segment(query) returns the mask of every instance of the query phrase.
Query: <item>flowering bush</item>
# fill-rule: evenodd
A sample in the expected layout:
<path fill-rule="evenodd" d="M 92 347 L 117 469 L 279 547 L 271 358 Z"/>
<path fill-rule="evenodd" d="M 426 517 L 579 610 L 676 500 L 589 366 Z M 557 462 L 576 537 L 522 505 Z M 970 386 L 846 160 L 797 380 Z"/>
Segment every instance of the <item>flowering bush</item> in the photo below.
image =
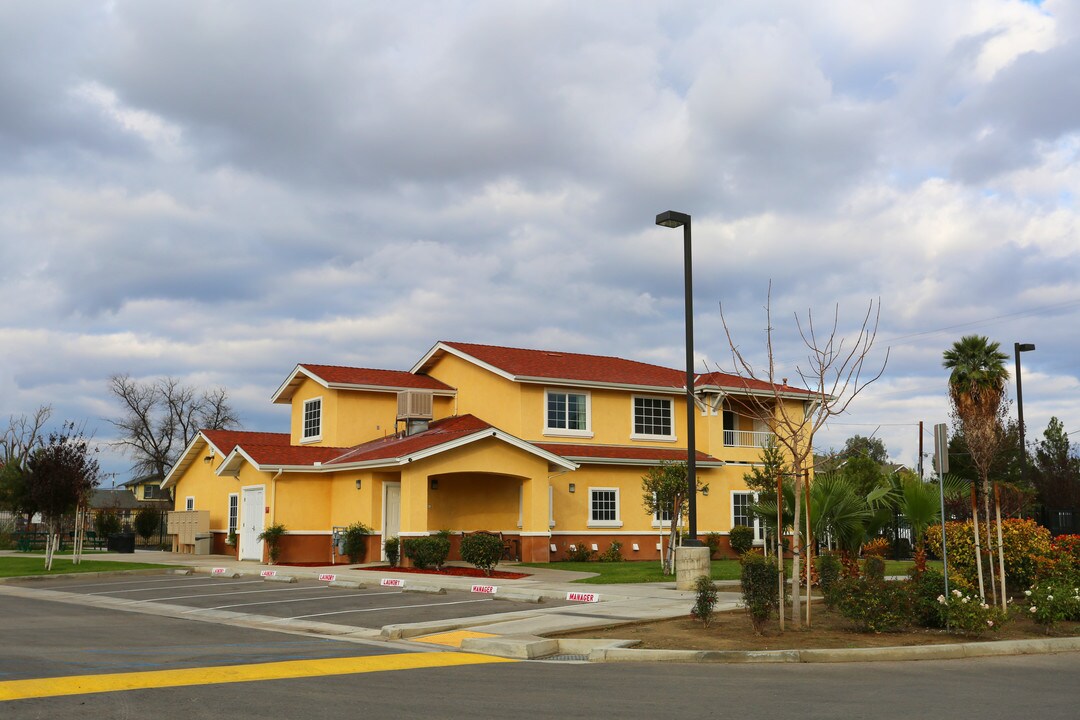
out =
<path fill-rule="evenodd" d="M 691 610 L 691 615 L 702 621 L 704 627 L 709 628 L 718 600 L 718 589 L 710 577 L 702 575 L 695 582 L 695 603 Z"/>
<path fill-rule="evenodd" d="M 1007 617 L 1003 611 L 984 602 L 978 596 L 966 594 L 956 588 L 947 595 L 939 595 L 937 599 L 942 620 L 951 631 L 969 634 L 979 634 L 989 631 L 997 631 L 1005 621 Z"/>
<path fill-rule="evenodd" d="M 1041 583 L 1025 591 L 1027 611 L 1035 622 L 1044 626 L 1048 634 L 1054 624 L 1063 620 L 1080 620 L 1080 588 L 1051 583 Z"/>
<path fill-rule="evenodd" d="M 867 557 L 874 556 L 884 558 L 888 552 L 891 544 L 888 538 L 882 537 L 877 537 L 863 544 L 862 549 L 862 556 Z"/>
<path fill-rule="evenodd" d="M 932 569 L 916 572 L 913 567 L 907 585 L 911 598 L 914 623 L 919 626 L 937 628 L 945 626 L 945 618 L 938 600 L 945 592 L 944 577 L 942 573 Z"/>
<path fill-rule="evenodd" d="M 1011 518 L 1002 521 L 1002 531 L 1007 581 L 1009 587 L 1028 587 L 1035 579 L 1040 559 L 1051 556 L 1051 536 L 1048 530 L 1040 526 L 1032 520 Z M 977 576 L 972 525 L 971 521 L 946 523 L 946 531 L 949 569 L 950 577 L 959 576 L 969 586 L 977 586 Z M 928 528 L 926 535 L 926 548 L 938 558 L 942 557 L 941 526 L 935 525 Z M 982 547 L 984 574 L 988 568 L 987 548 Z M 980 534 L 985 542 L 985 528 L 980 522 Z M 996 533 L 992 525 L 991 537 L 996 542 Z M 993 567 L 997 567 L 996 556 Z"/>
<path fill-rule="evenodd" d="M 883 582 L 886 564 L 882 556 L 874 555 L 870 555 L 863 561 L 863 574 L 868 579 Z"/>

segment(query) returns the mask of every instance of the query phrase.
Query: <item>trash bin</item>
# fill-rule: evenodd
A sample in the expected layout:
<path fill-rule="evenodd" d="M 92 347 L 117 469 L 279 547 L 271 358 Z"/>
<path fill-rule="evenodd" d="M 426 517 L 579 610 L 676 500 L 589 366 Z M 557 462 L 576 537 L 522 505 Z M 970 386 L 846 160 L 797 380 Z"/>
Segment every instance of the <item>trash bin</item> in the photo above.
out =
<path fill-rule="evenodd" d="M 209 555 L 212 551 L 212 534 L 206 533 L 200 533 L 195 535 L 195 555 Z"/>
<path fill-rule="evenodd" d="M 107 550 L 114 552 L 125 553 L 135 553 L 135 533 L 131 532 L 122 532 L 109 535 L 107 542 Z"/>

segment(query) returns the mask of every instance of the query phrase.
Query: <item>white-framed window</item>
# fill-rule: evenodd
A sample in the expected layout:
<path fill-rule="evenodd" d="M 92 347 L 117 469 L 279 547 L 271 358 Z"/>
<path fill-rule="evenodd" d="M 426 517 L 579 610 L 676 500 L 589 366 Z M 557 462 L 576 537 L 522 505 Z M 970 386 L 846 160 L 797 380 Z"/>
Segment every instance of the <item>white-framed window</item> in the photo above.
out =
<path fill-rule="evenodd" d="M 301 442 L 313 442 L 321 440 L 322 431 L 322 397 L 317 397 L 305 401 L 303 405 L 303 412 Z"/>
<path fill-rule="evenodd" d="M 633 396 L 632 401 L 632 439 L 650 439 L 671 440 L 675 439 L 674 433 L 673 400 L 665 397 Z"/>
<path fill-rule="evenodd" d="M 751 512 L 750 506 L 757 501 L 757 493 L 746 491 L 733 491 L 732 496 L 732 526 L 741 525 L 753 528 L 754 532 L 754 544 L 764 544 L 764 527 L 760 518 Z"/>
<path fill-rule="evenodd" d="M 588 527 L 622 527 L 618 488 L 589 488 L 589 514 Z"/>
<path fill-rule="evenodd" d="M 185 509 L 189 511 L 195 509 L 195 496 L 187 496 L 185 502 Z"/>
<path fill-rule="evenodd" d="M 239 495 L 234 493 L 228 495 L 228 534 L 235 535 L 238 527 L 238 517 Z"/>
<path fill-rule="evenodd" d="M 671 508 L 669 507 L 657 508 L 652 519 L 652 525 L 654 528 L 665 527 L 670 527 L 672 519 Z"/>
<path fill-rule="evenodd" d="M 149 500 L 157 498 L 158 496 L 156 492 L 158 488 L 152 484 L 143 485 L 143 500 Z"/>
<path fill-rule="evenodd" d="M 592 436 L 591 427 L 591 394 L 584 391 L 577 391 L 550 389 L 545 391 L 545 414 L 544 435 Z"/>

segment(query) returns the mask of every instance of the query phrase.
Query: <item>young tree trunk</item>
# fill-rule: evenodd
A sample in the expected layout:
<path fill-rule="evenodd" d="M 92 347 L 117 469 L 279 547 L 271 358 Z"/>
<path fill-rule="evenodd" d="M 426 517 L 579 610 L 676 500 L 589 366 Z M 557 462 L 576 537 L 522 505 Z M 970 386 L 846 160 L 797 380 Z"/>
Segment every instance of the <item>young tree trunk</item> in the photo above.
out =
<path fill-rule="evenodd" d="M 998 555 L 1000 575 L 1001 591 L 1001 607 L 1003 611 L 1007 611 L 1006 577 L 1005 572 L 1005 565 L 1003 551 L 1003 539 L 1001 521 L 999 487 L 996 482 L 994 486 L 995 508 L 997 531 Z"/>
<path fill-rule="evenodd" d="M 986 550 L 988 554 L 988 571 L 990 579 L 992 602 L 993 605 L 997 606 L 997 580 L 993 568 L 993 546 L 990 527 L 991 521 L 990 504 L 989 481 L 987 477 L 983 477 L 985 533 L 986 537 Z"/>
<path fill-rule="evenodd" d="M 806 624 L 807 628 L 811 628 L 811 609 L 812 603 L 811 599 L 812 575 L 812 554 L 813 540 L 811 524 L 811 504 L 809 478 L 809 474 L 807 471 L 805 484 L 806 510 L 805 526 L 806 530 L 806 556 L 805 560 L 806 570 Z"/>
<path fill-rule="evenodd" d="M 778 606 L 779 624 L 781 632 L 785 631 L 784 572 L 784 564 L 782 540 L 783 512 L 782 473 L 777 475 L 777 523 L 776 540 L 777 560 L 779 590 L 778 595 Z"/>
<path fill-rule="evenodd" d="M 980 535 L 978 526 L 976 490 L 974 484 L 971 487 L 971 494 L 972 514 L 974 538 L 974 548 L 979 586 L 980 597 L 985 601 L 985 592 L 981 553 Z"/>
<path fill-rule="evenodd" d="M 792 627 L 798 630 L 801 626 L 801 564 L 800 560 L 801 546 L 800 540 L 801 500 L 803 488 L 801 468 L 796 466 L 795 471 L 794 514 L 792 540 L 793 563 L 792 578 Z"/>

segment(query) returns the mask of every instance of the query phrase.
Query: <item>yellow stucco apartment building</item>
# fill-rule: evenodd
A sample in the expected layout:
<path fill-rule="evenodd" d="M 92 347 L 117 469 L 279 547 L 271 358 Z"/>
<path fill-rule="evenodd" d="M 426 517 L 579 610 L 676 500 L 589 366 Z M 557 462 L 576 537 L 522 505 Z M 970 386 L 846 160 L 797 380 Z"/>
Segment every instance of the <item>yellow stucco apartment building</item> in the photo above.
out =
<path fill-rule="evenodd" d="M 161 484 L 173 490 L 176 509 L 208 511 L 215 553 L 236 552 L 240 559 L 263 560 L 267 551 L 256 537 L 270 524 L 283 523 L 289 532 L 282 540 L 281 562 L 331 562 L 333 529 L 361 522 L 373 528 L 367 559 L 382 558 L 382 539 L 397 536 L 405 538 L 452 530 L 454 559 L 461 533 L 481 530 L 502 533 L 513 556 L 536 563 L 563 558 L 569 546 L 584 543 L 602 552 L 617 540 L 626 559 L 656 559 L 665 522 L 643 510 L 641 478 L 651 465 L 686 459 L 685 371 L 612 357 L 439 341 L 408 372 L 306 364 L 297 365 L 273 395 L 272 401 L 292 408 L 289 433 L 206 430 L 199 433 Z M 772 412 L 801 412 L 811 394 L 798 388 L 773 386 L 720 373 L 698 375 L 694 387 L 698 473 L 710 490 L 698 499 L 698 532 L 726 534 L 735 524 L 755 525 L 742 475 L 757 461 L 770 432 L 750 394 L 784 406 Z M 225 545 L 228 535 L 236 536 L 235 548 Z"/>

